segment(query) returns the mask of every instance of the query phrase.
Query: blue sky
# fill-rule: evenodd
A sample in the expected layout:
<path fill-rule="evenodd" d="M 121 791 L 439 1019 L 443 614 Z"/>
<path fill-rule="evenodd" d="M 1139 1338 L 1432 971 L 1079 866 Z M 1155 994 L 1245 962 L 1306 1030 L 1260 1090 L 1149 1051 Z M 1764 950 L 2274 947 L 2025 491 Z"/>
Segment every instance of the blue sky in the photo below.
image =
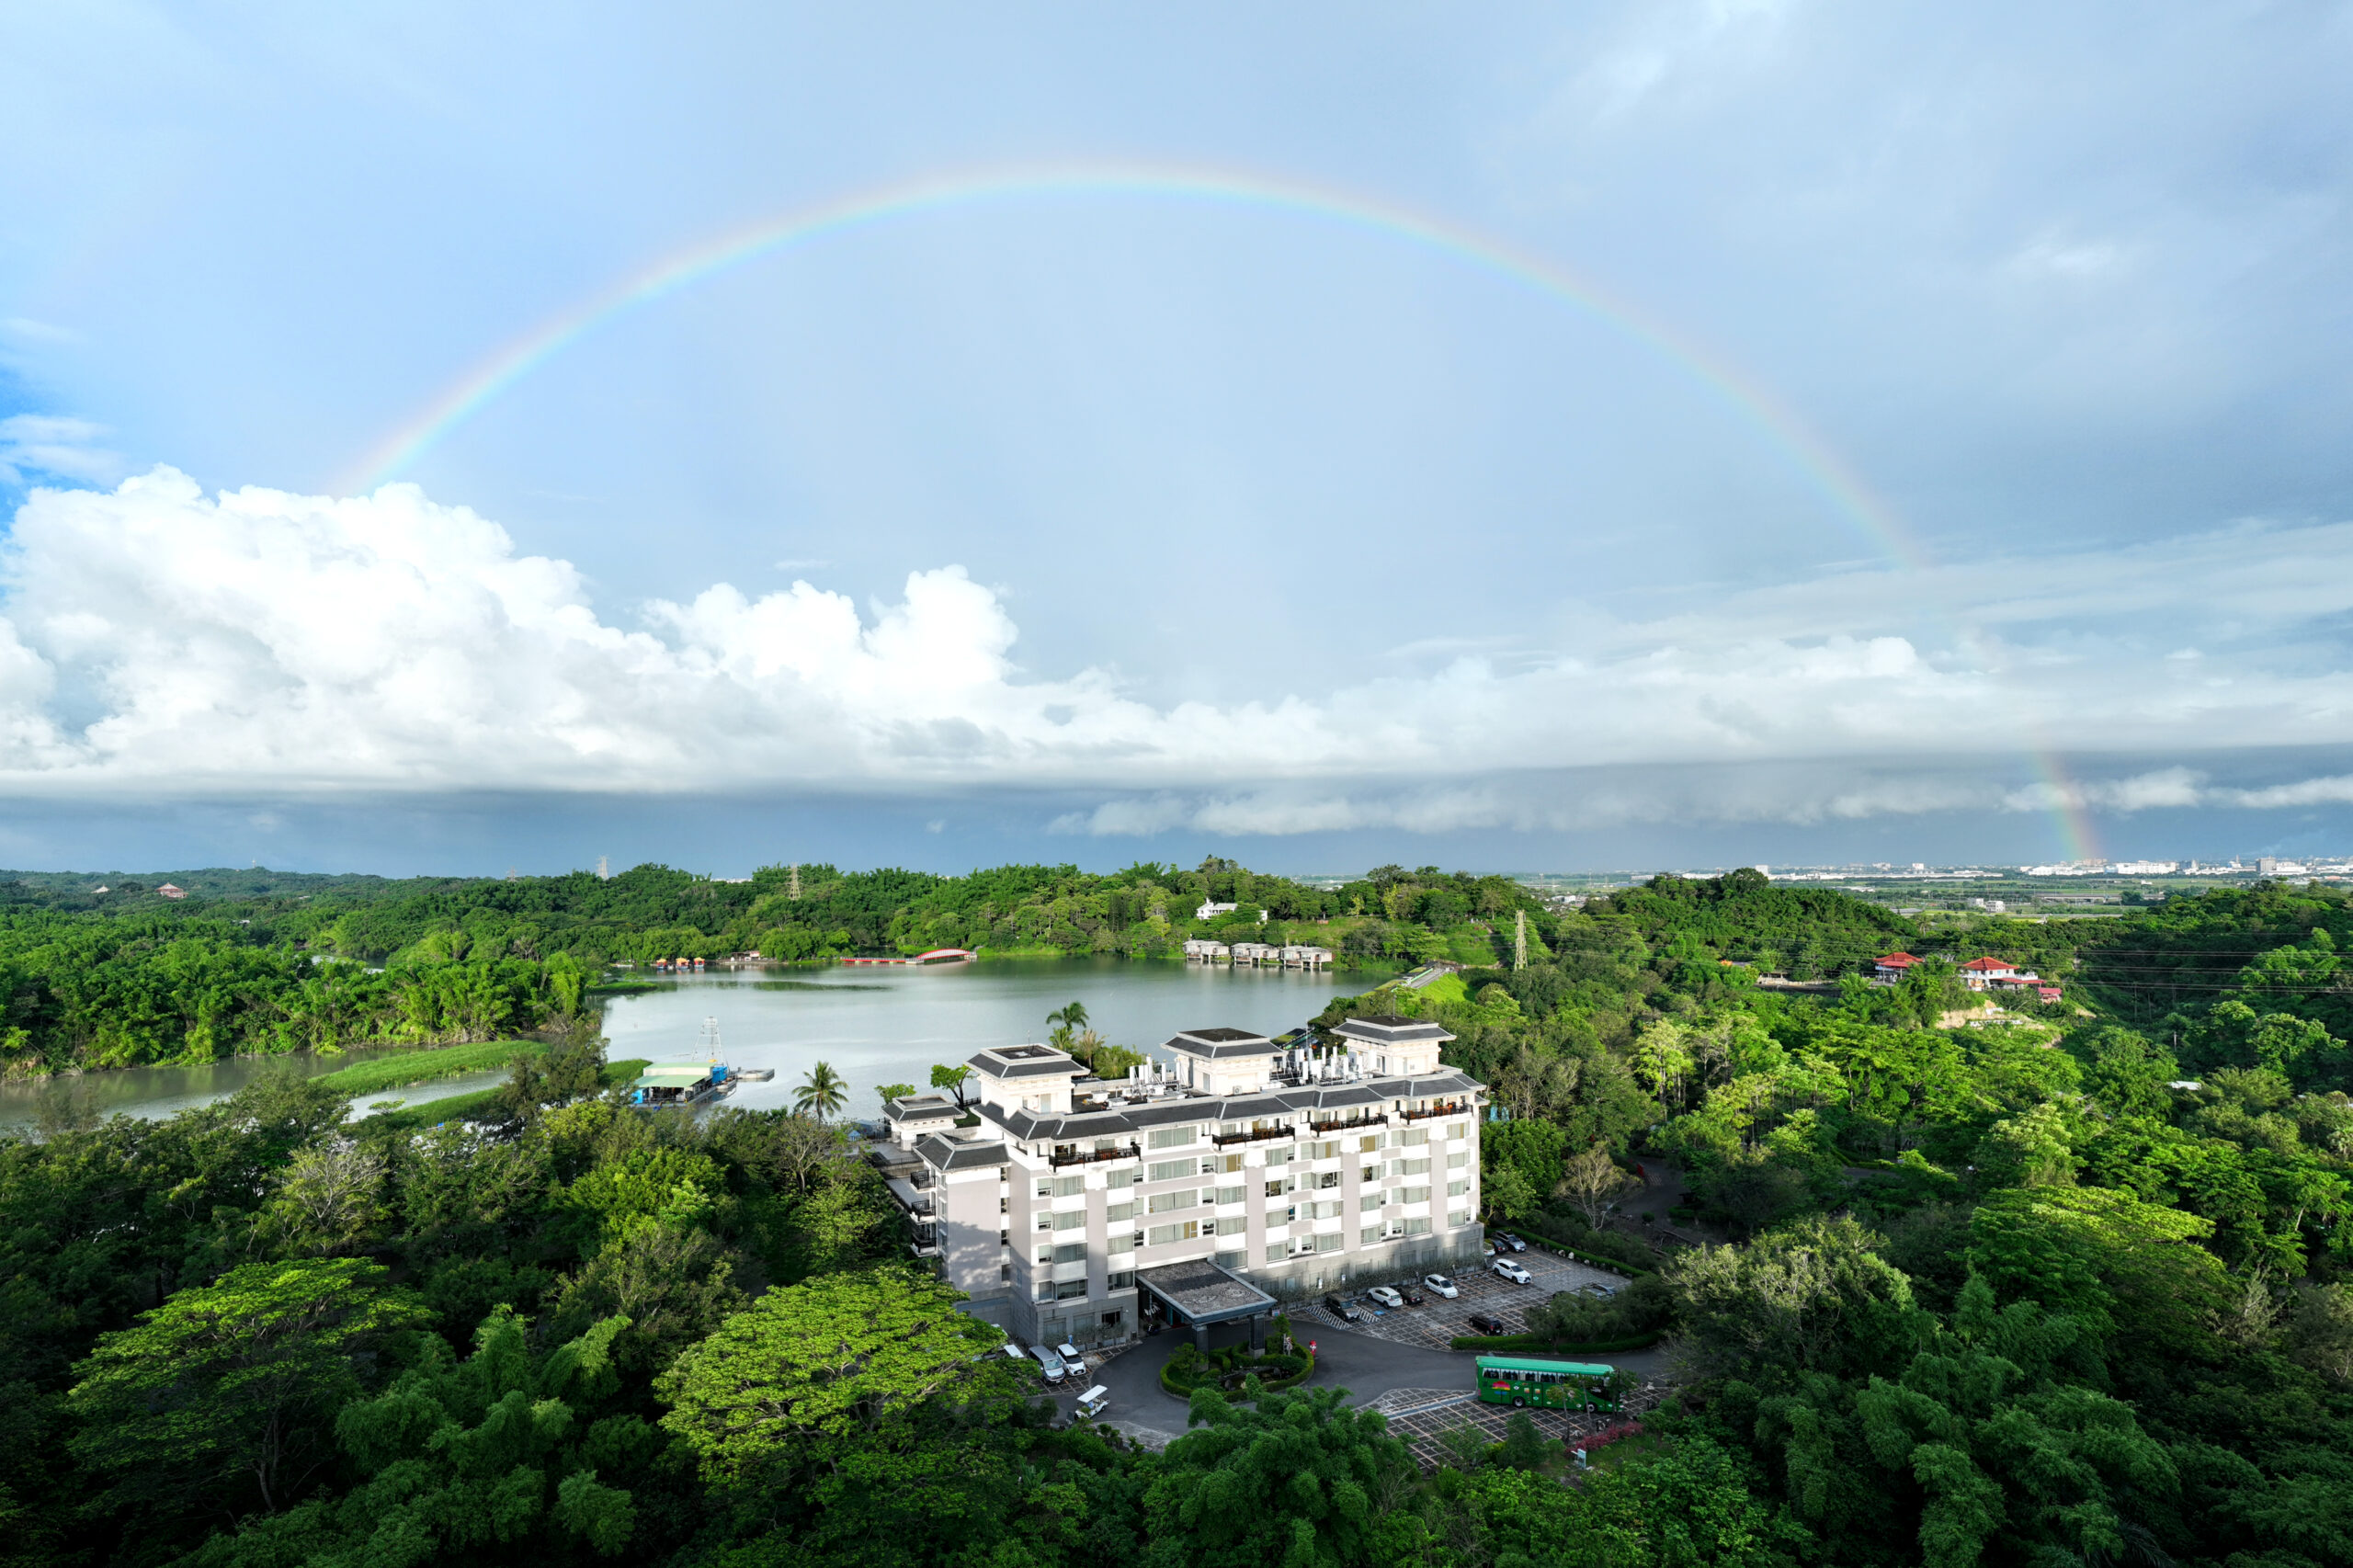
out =
<path fill-rule="evenodd" d="M 1665 0 L 1579 7 L 950 8 L 12 7 L 0 16 L 0 863 L 496 869 L 663 858 L 731 873 L 775 858 L 958 866 L 1017 855 L 1106 864 L 1215 851 L 1295 870 L 1396 858 L 1528 868 L 2353 849 L 2353 463 L 2347 199 L 2353 9 L 2322 5 L 1933 7 Z M 369 460 L 498 352 L 604 292 L 733 233 L 904 184 L 990 175 L 996 195 L 910 209 L 714 271 L 578 336 L 389 473 Z M 1308 191 L 1297 203 L 1172 189 L 1165 170 L 1213 187 Z M 1491 264 L 1503 252 L 1573 281 L 1581 301 Z M 1078 165 L 1111 175 L 1084 190 L 1039 176 Z"/>

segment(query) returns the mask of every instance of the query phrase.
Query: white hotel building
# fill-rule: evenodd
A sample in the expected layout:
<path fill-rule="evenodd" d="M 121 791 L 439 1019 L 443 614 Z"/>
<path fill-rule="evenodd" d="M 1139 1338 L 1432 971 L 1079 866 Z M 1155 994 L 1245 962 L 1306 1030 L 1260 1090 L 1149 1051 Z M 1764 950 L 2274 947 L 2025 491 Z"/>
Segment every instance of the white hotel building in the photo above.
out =
<path fill-rule="evenodd" d="M 933 1258 L 974 1310 L 1027 1343 L 1092 1343 L 1130 1337 L 1144 1314 L 1204 1334 L 1215 1323 L 1262 1319 L 1281 1299 L 1475 1263 L 1482 1254 L 1478 1125 L 1483 1086 L 1439 1062 L 1440 1047 L 1453 1037 L 1433 1023 L 1381 1015 L 1346 1020 L 1320 1040 L 1305 1033 L 1279 1041 L 1230 1028 L 1187 1030 L 1165 1043 L 1175 1063 L 1123 1081 L 1098 1081 L 1067 1053 L 1036 1043 L 985 1050 L 970 1060 L 978 1094 L 970 1119 L 941 1096 L 911 1096 L 886 1108 L 893 1142 L 876 1151 L 892 1189 L 917 1222 L 917 1255 Z"/>

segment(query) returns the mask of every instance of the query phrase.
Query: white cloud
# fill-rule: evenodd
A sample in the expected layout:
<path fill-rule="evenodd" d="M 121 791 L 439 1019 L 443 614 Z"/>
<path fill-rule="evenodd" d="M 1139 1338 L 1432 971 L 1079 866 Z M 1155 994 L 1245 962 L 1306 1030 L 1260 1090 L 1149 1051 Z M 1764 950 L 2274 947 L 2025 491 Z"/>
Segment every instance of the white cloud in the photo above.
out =
<path fill-rule="evenodd" d="M 97 444 L 107 432 L 103 426 L 80 419 L 52 415 L 19 415 L 0 419 L 0 484 L 20 485 L 32 474 L 109 484 L 120 476 L 125 466 L 119 454 Z"/>
<path fill-rule="evenodd" d="M 2122 812 L 2196 804 L 2283 805 L 2330 782 L 2221 790 L 2183 765 L 2105 783 L 2023 790 L 1937 774 L 1934 759 L 2029 755 L 2057 735 L 2070 752 L 2353 741 L 2353 676 L 2303 650 L 2283 673 L 2254 654 L 2211 652 L 2194 662 L 2084 635 L 2041 649 L 1977 634 L 1938 646 L 1876 626 L 1889 599 L 1917 598 L 1923 584 L 1854 578 L 1725 599 L 1716 619 L 1596 628 L 1581 652 L 1524 652 L 1507 666 L 1459 652 L 1427 666 L 1233 705 L 1142 702 L 1101 669 L 1038 679 L 1015 660 L 1018 631 L 997 594 L 951 565 L 909 574 L 901 601 L 871 610 L 805 582 L 756 597 L 720 583 L 685 603 L 654 602 L 629 629 L 599 613 L 569 562 L 519 553 L 496 524 L 404 484 L 341 501 L 253 488 L 208 497 L 187 477 L 162 468 L 109 492 L 37 490 L 0 553 L 0 785 L 14 792 L 285 793 L 316 790 L 684 791 L 827 786 L 918 790 L 1002 785 L 1102 790 L 1118 797 L 1054 824 L 1065 832 L 1137 836 L 1184 826 L 1231 834 L 1561 827 L 1678 819 L 1816 821 L 1969 809 L 2043 810 L 2059 801 Z M 2315 608 L 2345 595 L 2309 581 L 2353 529 L 2250 530 L 2177 543 L 2171 558 L 2204 565 L 2190 589 L 2235 603 L 2268 584 L 2301 586 Z M 1984 619 L 2025 628 L 2014 566 L 1984 562 L 1928 583 Z M 1665 764 L 1749 768 L 1742 782 L 1663 790 L 1605 770 Z M 2162 551 L 2109 570 L 2131 615 L 2156 601 Z M 2069 615 L 2090 587 L 2079 562 L 2037 562 L 2035 588 Z M 1552 784 L 1461 781 L 1545 769 Z M 1905 769 L 1837 762 L 1854 757 L 1912 758 Z"/>

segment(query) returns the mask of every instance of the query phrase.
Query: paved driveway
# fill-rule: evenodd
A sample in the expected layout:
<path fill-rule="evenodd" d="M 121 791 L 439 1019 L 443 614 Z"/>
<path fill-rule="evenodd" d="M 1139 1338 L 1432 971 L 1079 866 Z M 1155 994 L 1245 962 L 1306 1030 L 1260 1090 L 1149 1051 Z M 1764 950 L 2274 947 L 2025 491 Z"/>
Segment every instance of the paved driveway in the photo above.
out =
<path fill-rule="evenodd" d="M 1532 1249 L 1511 1257 L 1532 1276 L 1533 1284 L 1519 1286 L 1487 1273 L 1483 1267 L 1451 1274 L 1461 1294 L 1452 1301 L 1424 1290 L 1425 1306 L 1378 1310 L 1358 1295 L 1352 1301 L 1367 1317 L 1355 1330 L 1369 1335 L 1431 1348 L 1447 1349 L 1453 1338 L 1477 1333 L 1467 1321 L 1474 1312 L 1499 1317 L 1508 1333 L 1527 1332 L 1526 1311 L 1549 1301 L 1553 1294 L 1596 1284 L 1616 1289 L 1628 1283 L 1626 1277 Z M 1294 1322 L 1310 1334 L 1321 1327 L 1341 1328 L 1341 1323 L 1322 1308 L 1319 1304 L 1302 1306 L 1294 1311 Z"/>
<path fill-rule="evenodd" d="M 1416 1390 L 1472 1390 L 1474 1356 L 1324 1326 L 1304 1312 L 1294 1314 L 1296 1332 L 1317 1342 L 1317 1369 L 1307 1386 L 1345 1388 L 1351 1404 L 1375 1403 L 1392 1392 Z M 1055 1397 L 1065 1416 L 1074 1412 L 1076 1396 L 1091 1384 L 1101 1384 L 1111 1394 L 1104 1419 L 1134 1434 L 1180 1435 L 1186 1428 L 1188 1402 L 1167 1393 L 1158 1382 L 1159 1370 L 1191 1335 L 1165 1331 L 1120 1354 L 1085 1379 L 1067 1382 Z M 1622 1367 L 1649 1381 L 1663 1377 L 1667 1365 L 1664 1352 L 1654 1349 L 1597 1358 L 1602 1363 Z M 1211 1330 L 1212 1347 L 1245 1342 L 1245 1325 L 1236 1324 Z"/>

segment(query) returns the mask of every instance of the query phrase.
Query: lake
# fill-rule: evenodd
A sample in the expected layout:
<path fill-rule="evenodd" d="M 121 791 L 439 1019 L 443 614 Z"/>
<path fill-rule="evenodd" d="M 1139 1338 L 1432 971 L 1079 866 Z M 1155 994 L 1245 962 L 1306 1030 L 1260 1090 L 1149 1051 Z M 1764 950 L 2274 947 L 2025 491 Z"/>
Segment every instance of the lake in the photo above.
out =
<path fill-rule="evenodd" d="M 724 1058 L 738 1068 L 773 1068 L 773 1082 L 744 1084 L 729 1103 L 745 1108 L 787 1107 L 800 1080 L 817 1061 L 828 1063 L 849 1085 L 846 1114 L 863 1119 L 879 1114 L 878 1085 L 902 1082 L 926 1089 L 931 1064 L 961 1062 L 984 1046 L 1043 1040 L 1046 1014 L 1075 999 L 1086 1004 L 1091 1025 L 1111 1042 L 1153 1051 L 1179 1029 L 1222 1025 L 1276 1034 L 1313 1017 L 1335 995 L 1369 990 L 1388 972 L 1313 973 L 1098 959 L 981 961 L 966 964 L 710 971 L 609 998 L 604 1022 L 612 1058 L 698 1059 L 704 1019 L 718 1019 Z M 241 1058 L 198 1067 L 150 1067 L 61 1078 L 50 1084 L 0 1084 L 0 1126 L 30 1124 L 44 1093 L 73 1093 L 99 1114 L 162 1117 L 233 1094 L 273 1065 L 289 1063 L 307 1076 L 337 1071 L 372 1053 Z M 365 1098 L 416 1103 L 487 1087 L 505 1076 L 493 1071 L 377 1092 Z"/>

